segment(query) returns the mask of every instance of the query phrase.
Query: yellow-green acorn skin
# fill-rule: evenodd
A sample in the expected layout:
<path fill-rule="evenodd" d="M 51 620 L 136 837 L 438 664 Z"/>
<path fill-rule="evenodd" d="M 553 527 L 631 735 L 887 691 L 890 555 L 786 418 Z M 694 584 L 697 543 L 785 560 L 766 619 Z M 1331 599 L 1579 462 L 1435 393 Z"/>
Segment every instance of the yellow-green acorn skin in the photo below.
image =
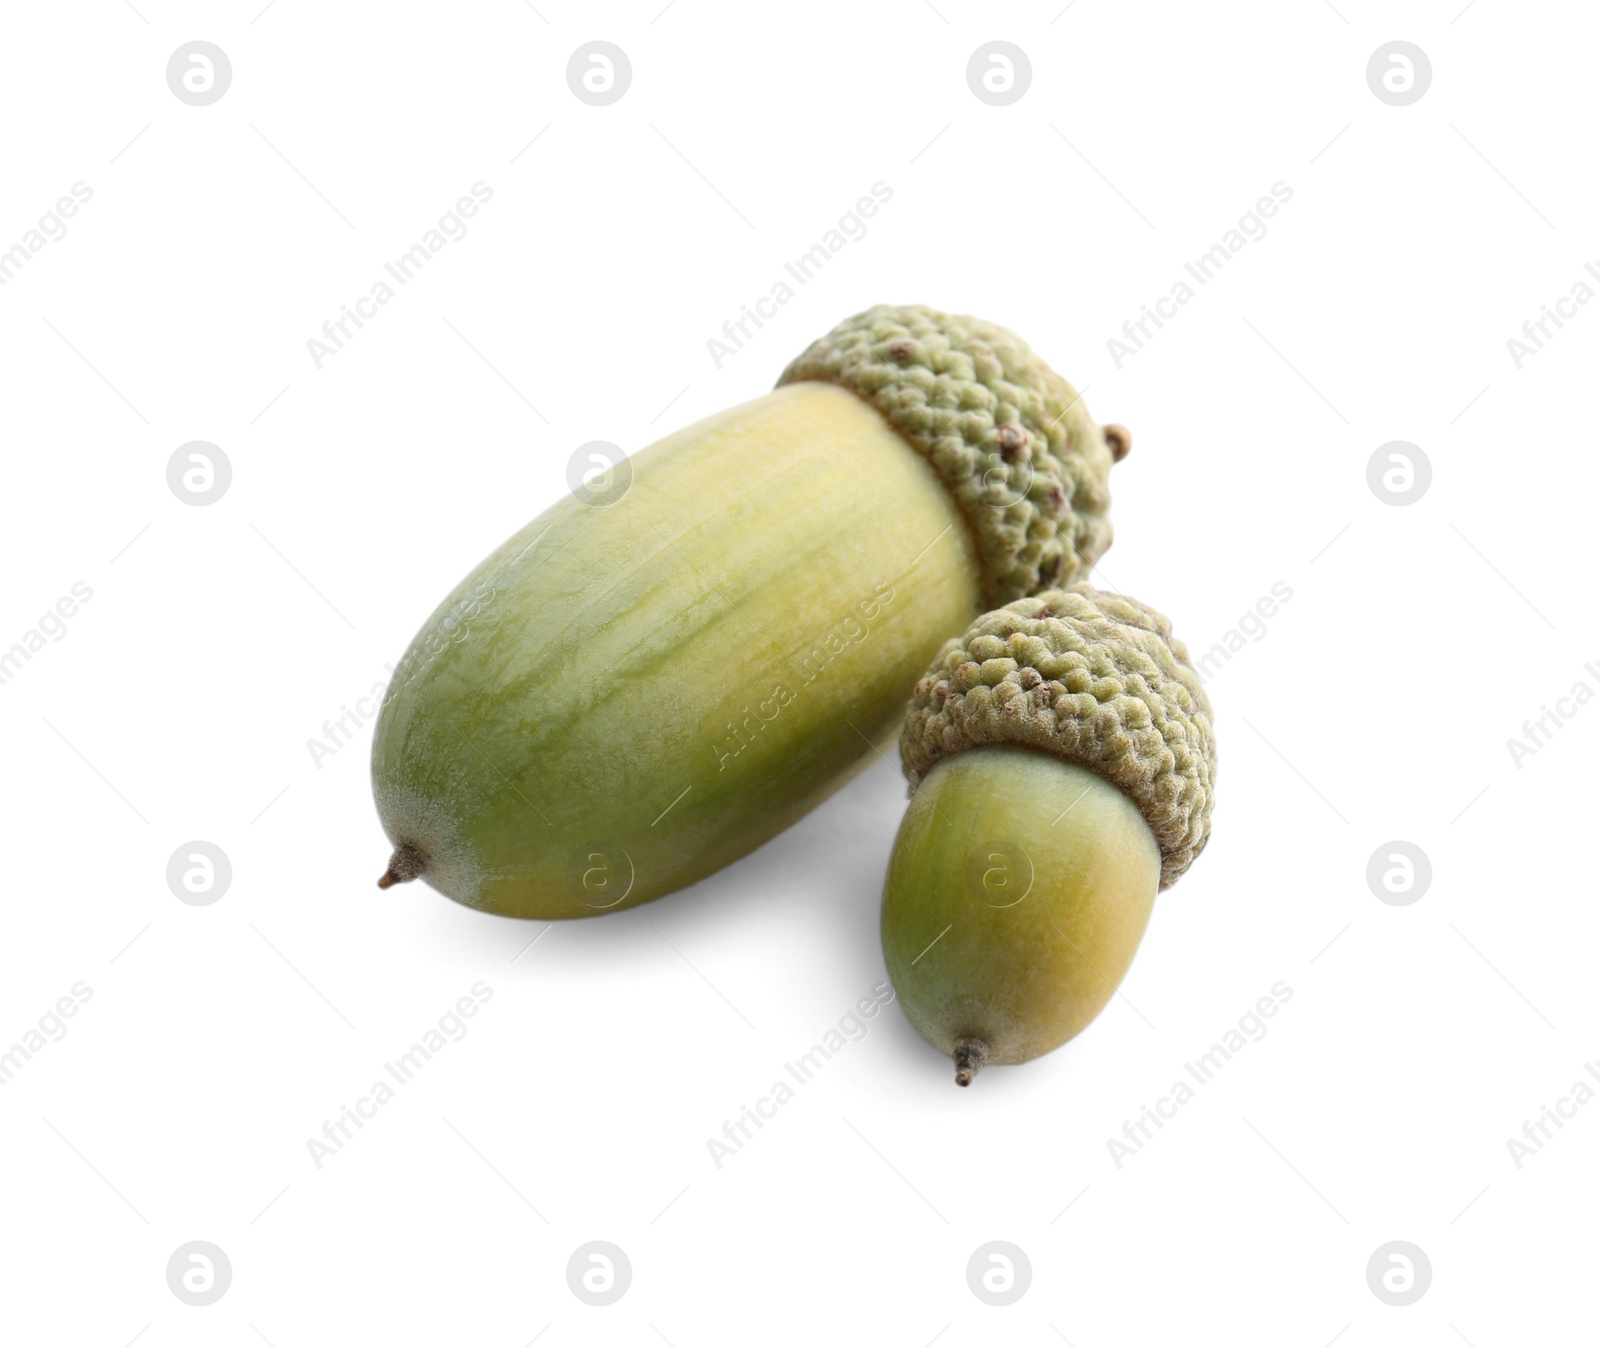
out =
<path fill-rule="evenodd" d="M 588 916 L 652 899 L 712 872 L 782 831 L 845 782 L 898 720 L 906 690 L 945 634 L 969 622 L 980 606 L 979 572 L 968 532 L 934 473 L 864 402 L 830 384 L 797 383 L 711 417 L 634 456 L 632 487 L 617 504 L 596 508 L 568 498 L 524 528 L 479 566 L 439 607 L 400 665 L 374 735 L 374 783 L 379 812 L 392 843 L 421 853 L 425 879 L 457 901 L 500 914 L 542 918 Z"/>
<path fill-rule="evenodd" d="M 901 738 L 902 762 L 914 794 L 895 843 L 885 885 L 881 925 L 887 967 L 904 1012 L 925 1039 L 955 1060 L 957 1084 L 967 1085 L 985 1062 L 1015 1064 L 1046 1054 L 1080 1033 L 1106 1005 L 1131 965 L 1158 894 L 1184 873 L 1209 842 L 1216 757 L 1210 702 L 1187 653 L 1165 617 L 1135 600 L 1080 583 L 1016 601 L 980 617 L 960 636 L 949 640 L 914 688 Z"/>
<path fill-rule="evenodd" d="M 1110 543 L 1107 476 L 1127 437 L 1101 432 L 1074 391 L 1007 330 L 918 306 L 880 306 L 845 322 L 805 350 L 771 393 L 682 429 L 628 459 L 631 485 L 617 496 L 576 491 L 500 546 L 440 604 L 397 667 L 373 734 L 373 786 L 380 819 L 395 850 L 380 886 L 417 878 L 472 908 L 523 918 L 587 917 L 640 903 L 702 879 L 776 835 L 846 782 L 893 731 L 908 689 L 944 640 L 988 605 L 1085 572 Z"/>
<path fill-rule="evenodd" d="M 991 743 L 954 756 L 936 765 L 913 796 L 894 844 L 884 892 L 881 926 L 887 968 L 903 1011 L 927 1042 L 952 1057 L 962 1042 L 984 1043 L 986 1061 L 1008 1065 L 1033 1059 L 1066 1043 L 1090 1023 L 1109 1001 L 1133 960 L 1161 884 L 1161 855 L 1152 833 L 1131 798 L 1089 770 L 1033 748 Z"/>

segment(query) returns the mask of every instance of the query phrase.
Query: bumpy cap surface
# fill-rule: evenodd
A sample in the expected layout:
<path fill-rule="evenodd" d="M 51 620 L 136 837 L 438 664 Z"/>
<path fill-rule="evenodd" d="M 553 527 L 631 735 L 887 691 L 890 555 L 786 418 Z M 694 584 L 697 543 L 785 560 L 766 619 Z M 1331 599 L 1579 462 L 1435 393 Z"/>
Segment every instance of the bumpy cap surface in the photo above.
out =
<path fill-rule="evenodd" d="M 867 401 L 929 462 L 956 499 L 977 540 L 990 603 L 1000 604 L 1055 584 L 1069 584 L 1084 576 L 1111 544 L 1108 479 L 1114 453 L 1072 387 L 1008 330 L 976 318 L 948 315 L 928 307 L 879 305 L 842 323 L 792 361 L 778 385 L 808 380 L 836 383 Z"/>
<path fill-rule="evenodd" d="M 1082 584 L 1016 601 L 979 618 L 961 637 L 948 641 L 914 692 L 901 739 L 902 763 L 913 790 L 938 761 L 982 744 L 1005 743 L 1035 747 L 1088 768 L 1120 788 L 1141 809 L 1162 853 L 1162 889 L 1176 881 L 1208 842 L 1216 755 L 1211 707 L 1183 643 L 1172 636 L 1168 619 L 1136 601 Z"/>

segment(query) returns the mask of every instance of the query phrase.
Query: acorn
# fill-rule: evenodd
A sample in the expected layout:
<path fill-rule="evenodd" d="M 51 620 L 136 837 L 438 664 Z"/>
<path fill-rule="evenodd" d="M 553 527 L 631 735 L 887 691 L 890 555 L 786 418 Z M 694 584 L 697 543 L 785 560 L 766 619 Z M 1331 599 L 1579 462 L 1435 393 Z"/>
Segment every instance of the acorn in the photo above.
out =
<path fill-rule="evenodd" d="M 1127 972 L 1146 928 L 1157 892 L 1174 884 L 1209 842 L 1216 763 L 1211 707 L 1188 653 L 1164 616 L 1132 599 L 1080 584 L 1018 600 L 982 617 L 946 645 L 915 687 L 899 746 L 912 797 L 893 848 L 884 889 L 881 928 L 886 963 L 900 1006 L 922 1037 L 954 1061 L 957 1085 L 966 1086 L 986 1063 L 1018 1064 L 1050 1052 L 1080 1033 L 1106 1005 Z"/>
<path fill-rule="evenodd" d="M 534 520 L 485 559 L 434 611 L 395 670 L 375 728 L 372 761 L 376 809 L 394 850 L 380 887 L 420 878 L 458 903 L 522 918 L 582 917 L 629 907 L 693 883 L 760 846 L 847 782 L 895 731 L 908 688 L 943 641 L 985 608 L 1082 577 L 1110 544 L 1108 470 L 1127 445 L 1126 432 L 1096 426 L 1075 391 L 1003 327 L 918 306 L 879 306 L 841 324 L 791 362 L 772 392 L 665 437 Z"/>

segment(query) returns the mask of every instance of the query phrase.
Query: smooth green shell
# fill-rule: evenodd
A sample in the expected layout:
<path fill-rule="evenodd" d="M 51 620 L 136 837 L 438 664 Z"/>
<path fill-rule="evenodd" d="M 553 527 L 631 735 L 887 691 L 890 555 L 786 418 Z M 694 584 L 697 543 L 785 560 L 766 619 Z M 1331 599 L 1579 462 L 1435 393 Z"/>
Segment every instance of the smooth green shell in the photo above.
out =
<path fill-rule="evenodd" d="M 933 1046 L 952 1056 L 963 1043 L 982 1045 L 979 1062 L 1021 1063 L 1059 1047 L 1089 1024 L 1111 998 L 1135 955 L 1159 887 L 1161 856 L 1155 840 L 1131 799 L 1095 773 L 1036 749 L 991 744 L 956 755 L 934 767 L 910 801 L 893 849 L 884 892 L 881 927 L 886 963 L 900 1004 L 916 1030 Z"/>
<path fill-rule="evenodd" d="M 678 432 L 632 458 L 633 486 L 616 504 L 596 507 L 568 497 L 510 538 L 453 590 L 418 634 L 396 672 L 373 734 L 373 781 L 379 814 L 390 841 L 421 856 L 423 880 L 465 905 L 521 918 L 583 917 L 637 904 L 698 880 L 757 847 L 806 813 L 858 771 L 899 724 L 907 691 L 948 633 L 969 623 L 982 602 L 975 545 L 953 501 L 928 464 L 862 400 L 826 383 L 792 384 Z"/>

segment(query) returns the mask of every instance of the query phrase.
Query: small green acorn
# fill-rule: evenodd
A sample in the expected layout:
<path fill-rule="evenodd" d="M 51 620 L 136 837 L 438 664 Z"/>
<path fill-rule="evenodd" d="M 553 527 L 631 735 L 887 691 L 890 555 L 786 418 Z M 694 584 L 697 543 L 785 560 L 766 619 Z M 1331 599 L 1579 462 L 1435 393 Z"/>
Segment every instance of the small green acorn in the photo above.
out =
<path fill-rule="evenodd" d="M 886 962 L 900 1005 L 920 1035 L 955 1061 L 957 1083 L 966 1087 L 984 1063 L 1019 1064 L 1055 1049 L 1085 1028 L 1108 1002 L 1132 962 L 1157 894 L 1186 871 L 1209 840 L 1216 764 L 1211 706 L 1185 648 L 1163 616 L 1132 599 L 1080 585 L 1025 598 L 982 616 L 959 638 L 949 641 L 915 689 L 901 739 L 902 763 L 913 793 L 891 854 L 880 923 Z"/>
<path fill-rule="evenodd" d="M 398 664 L 374 731 L 372 770 L 377 811 L 394 850 L 380 887 L 420 878 L 459 903 L 524 919 L 589 916 L 638 904 L 699 880 L 764 843 L 850 780 L 897 724 L 906 690 L 945 638 L 987 607 L 1083 576 L 1110 544 L 1108 470 L 1128 449 L 1126 431 L 1096 425 L 1073 389 L 1008 330 L 919 306 L 879 306 L 844 322 L 793 361 L 772 392 L 673 434 L 629 459 L 633 485 L 618 499 L 564 499 L 499 547 L 444 599 Z"/>

